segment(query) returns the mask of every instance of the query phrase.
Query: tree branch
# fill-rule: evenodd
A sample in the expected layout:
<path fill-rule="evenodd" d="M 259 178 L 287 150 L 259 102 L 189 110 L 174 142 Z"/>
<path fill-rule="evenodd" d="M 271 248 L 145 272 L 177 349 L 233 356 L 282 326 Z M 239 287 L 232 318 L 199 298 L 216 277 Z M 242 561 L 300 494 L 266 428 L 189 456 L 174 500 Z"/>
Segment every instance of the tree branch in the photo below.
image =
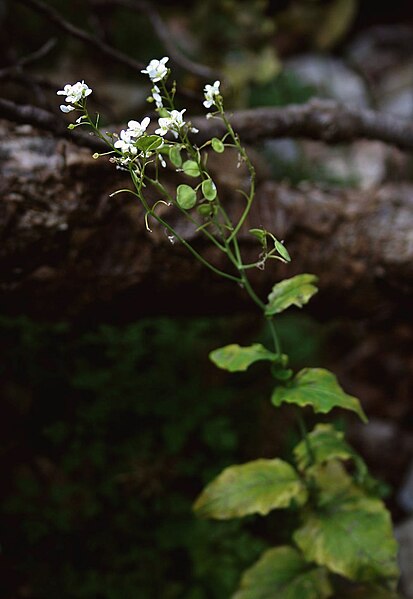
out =
<path fill-rule="evenodd" d="M 15 0 L 29 7 L 45 17 L 59 28 L 67 33 L 71 36 L 80 40 L 86 44 L 98 50 L 104 55 L 133 70 L 136 74 L 146 66 L 131 58 L 127 55 L 113 48 L 100 39 L 77 27 L 63 18 L 57 11 L 39 0 Z"/>
<path fill-rule="evenodd" d="M 222 312 L 248 308 L 242 291 L 215 277 L 193 260 L 185 248 L 176 243 L 172 248 L 162 227 L 154 226 L 151 235 L 146 231 L 143 208 L 129 193 L 109 198 L 109 194 L 130 184 L 129 177 L 104 160 L 93 161 L 88 153 L 69 145 L 63 153 L 58 141 L 22 133 L 13 139 L 7 129 L 1 134 L 3 173 L 0 183 L 0 268 L 2 275 L 0 290 L 0 307 L 5 313 L 26 312 L 41 318 L 61 318 L 93 315 L 106 318 L 118 312 L 128 319 L 134 314 L 188 311 L 214 313 L 218 304 Z M 313 272 L 319 276 L 322 291 L 312 307 L 325 317 L 331 312 L 352 315 L 372 318 L 386 312 L 393 316 L 410 305 L 413 292 L 413 248 L 411 240 L 413 185 L 383 185 L 378 189 L 360 190 L 318 189 L 315 185 L 302 190 L 269 181 L 258 185 L 255 208 L 241 235 L 242 252 L 246 262 L 256 261 L 262 248 L 248 232 L 248 228 L 261 226 L 284 239 L 293 263 L 284 265 L 268 261 L 264 271 L 253 269 L 248 271 L 257 292 L 264 298 L 275 281 L 302 272 Z M 185 239 L 219 268 L 229 268 L 223 256 L 172 207 L 162 206 L 163 215 Z M 239 196 L 228 183 L 228 176 L 240 177 L 240 170 L 219 158 L 212 174 L 225 199 L 226 210 L 236 221 L 242 208 Z M 165 171 L 168 187 L 176 189 L 177 174 Z"/>
<path fill-rule="evenodd" d="M 413 151 L 413 127 L 409 122 L 389 114 L 366 109 L 348 107 L 332 100 L 314 99 L 304 104 L 287 106 L 278 108 L 258 108 L 235 112 L 230 119 L 234 129 L 239 133 L 243 141 L 252 142 L 260 139 L 285 137 L 294 138 L 304 138 L 323 141 L 327 143 L 350 142 L 359 139 L 365 139 L 381 141 L 395 146 L 403 150 Z M 220 136 L 224 133 L 225 128 L 219 119 L 211 119 L 206 123 L 202 118 L 193 118 L 193 124 L 201 130 L 196 139 L 201 143 L 209 139 L 213 135 Z"/>
<path fill-rule="evenodd" d="M 164 46 L 166 51 L 173 61 L 187 71 L 195 75 L 208 80 L 215 79 L 223 79 L 223 74 L 205 65 L 196 62 L 185 56 L 175 44 L 171 33 L 158 12 L 151 3 L 144 0 L 99 0 L 94 4 L 106 6 L 116 6 L 125 8 L 129 10 L 145 14 L 149 20 L 157 36 Z"/>
<path fill-rule="evenodd" d="M 17 60 L 16 63 L 2 69 L 0 69 L 0 79 L 2 79 L 9 76 L 10 73 L 16 72 L 21 72 L 24 67 L 33 63 L 34 62 L 43 58 L 47 55 L 56 44 L 56 39 L 50 39 L 37 50 L 34 52 Z"/>
<path fill-rule="evenodd" d="M 370 110 L 346 107 L 334 101 L 317 99 L 301 105 L 292 105 L 279 108 L 261 108 L 235 112 L 230 119 L 234 128 L 239 134 L 243 141 L 251 143 L 261 139 L 286 137 L 319 140 L 328 143 L 350 142 L 359 139 L 367 139 L 385 142 L 407 151 L 413 151 L 413 126 L 408 122 L 397 117 Z M 69 139 L 79 145 L 102 151 L 104 147 L 100 141 L 88 135 L 69 131 L 64 126 L 63 120 L 59 119 L 53 114 L 37 107 L 25 105 L 18 105 L 8 100 L 0 99 L 0 117 L 19 123 L 27 123 Z M 192 123 L 200 130 L 194 139 L 200 144 L 214 136 L 220 137 L 226 131 L 220 119 L 208 119 L 199 116 L 193 118 Z"/>
<path fill-rule="evenodd" d="M 107 146 L 102 141 L 95 137 L 77 130 L 69 130 L 65 124 L 64 119 L 58 117 L 52 113 L 41 108 L 30 105 L 19 105 L 9 100 L 0 98 L 0 118 L 8 120 L 20 124 L 30 124 L 42 130 L 47 131 L 58 137 L 62 137 L 71 141 L 79 146 L 87 147 L 95 151 L 102 152 L 107 151 Z"/>

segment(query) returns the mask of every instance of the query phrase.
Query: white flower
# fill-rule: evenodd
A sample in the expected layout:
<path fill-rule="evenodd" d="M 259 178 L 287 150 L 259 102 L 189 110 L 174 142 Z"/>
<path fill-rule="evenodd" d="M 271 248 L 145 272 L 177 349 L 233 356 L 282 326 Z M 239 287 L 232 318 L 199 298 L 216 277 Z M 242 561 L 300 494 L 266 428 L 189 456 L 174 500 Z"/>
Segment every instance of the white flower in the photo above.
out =
<path fill-rule="evenodd" d="M 92 93 L 92 89 L 88 87 L 89 86 L 82 81 L 74 84 L 75 85 L 66 84 L 62 90 L 57 91 L 57 95 L 66 95 L 66 102 L 73 103 L 77 103 L 84 99 Z"/>
<path fill-rule="evenodd" d="M 176 139 L 178 137 L 178 133 L 185 124 L 185 122 L 183 119 L 183 114 L 187 109 L 180 110 L 182 111 L 173 110 L 170 112 L 168 117 L 162 117 L 158 119 L 159 127 L 154 133 L 164 136 L 169 132 L 172 132 Z"/>
<path fill-rule="evenodd" d="M 120 132 L 119 139 L 114 143 L 114 147 L 120 150 L 124 155 L 129 153 L 135 155 L 137 154 L 137 149 L 134 143 L 131 132 L 128 130 L 123 130 Z"/>
<path fill-rule="evenodd" d="M 158 86 L 157 85 L 154 85 L 153 89 L 152 87 L 152 96 L 156 104 L 157 109 L 158 108 L 162 108 L 163 107 L 163 103 L 162 98 L 160 94 L 160 90 Z"/>
<path fill-rule="evenodd" d="M 73 106 L 69 105 L 60 105 L 60 110 L 65 113 L 69 113 L 71 111 L 75 110 L 75 108 Z"/>
<path fill-rule="evenodd" d="M 132 120 L 128 122 L 128 128 L 127 132 L 132 136 L 136 138 L 138 138 L 142 136 L 145 132 L 150 122 L 150 118 L 149 117 L 145 117 L 140 124 L 138 121 Z"/>
<path fill-rule="evenodd" d="M 216 98 L 221 94 L 219 89 L 220 85 L 220 81 L 216 80 L 213 85 L 207 84 L 204 88 L 204 94 L 205 100 L 203 104 L 206 108 L 210 108 L 212 106 L 216 104 Z"/>
<path fill-rule="evenodd" d="M 170 57 L 163 57 L 160 61 L 156 59 L 152 59 L 145 69 L 140 72 L 147 74 L 153 83 L 160 81 L 167 75 L 168 69 L 165 65 L 169 58 Z"/>

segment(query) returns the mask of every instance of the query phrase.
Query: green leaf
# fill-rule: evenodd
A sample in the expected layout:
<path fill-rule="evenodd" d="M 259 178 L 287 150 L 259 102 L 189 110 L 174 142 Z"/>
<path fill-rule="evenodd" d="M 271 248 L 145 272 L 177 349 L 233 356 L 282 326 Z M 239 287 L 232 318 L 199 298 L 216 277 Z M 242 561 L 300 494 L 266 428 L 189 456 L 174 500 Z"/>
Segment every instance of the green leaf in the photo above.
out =
<path fill-rule="evenodd" d="M 213 150 L 218 153 L 223 153 L 225 149 L 223 142 L 219 139 L 215 137 L 213 139 L 212 137 L 211 143 Z"/>
<path fill-rule="evenodd" d="M 333 572 L 354 581 L 369 582 L 384 579 L 394 582 L 398 578 L 397 555 L 397 545 L 393 536 L 390 515 L 380 500 L 359 496 L 341 494 L 334 497 L 318 511 L 308 514 L 302 527 L 294 533 L 293 538 L 307 560 L 325 566 Z"/>
<path fill-rule="evenodd" d="M 181 149 L 179 146 L 175 145 L 169 148 L 169 158 L 172 164 L 178 168 L 182 165 Z"/>
<path fill-rule="evenodd" d="M 359 478 L 362 480 L 367 476 L 367 468 L 363 460 L 355 451 L 344 439 L 344 433 L 336 430 L 329 424 L 317 424 L 313 431 L 308 434 L 305 441 L 301 441 L 294 449 L 294 455 L 297 466 L 300 471 L 308 469 L 315 465 L 321 464 L 334 459 L 346 461 L 351 459 L 356 466 Z"/>
<path fill-rule="evenodd" d="M 162 137 L 157 135 L 144 135 L 137 140 L 136 143 L 137 148 L 143 151 L 149 151 L 154 150 L 158 148 L 163 145 L 164 141 Z"/>
<path fill-rule="evenodd" d="M 183 163 L 182 168 L 185 174 L 194 178 L 199 177 L 200 173 L 200 171 L 198 165 L 195 161 L 191 160 L 188 160 Z"/>
<path fill-rule="evenodd" d="M 300 308 L 309 301 L 312 296 L 318 291 L 314 284 L 317 280 L 317 276 L 310 274 L 301 274 L 282 281 L 274 285 L 271 292 L 268 297 L 268 303 L 265 310 L 265 315 L 270 316 L 282 312 L 292 305 L 294 305 Z"/>
<path fill-rule="evenodd" d="M 208 178 L 202 182 L 201 189 L 202 187 L 202 192 L 204 196 L 208 201 L 212 201 L 216 198 L 217 194 L 217 190 L 215 184 L 212 180 Z"/>
<path fill-rule="evenodd" d="M 266 515 L 273 509 L 288 507 L 294 501 L 301 505 L 307 501 L 307 491 L 294 468 L 289 464 L 279 459 L 270 460 L 260 459 L 246 464 L 228 467 L 213 481 L 206 487 L 194 504 L 194 510 L 198 516 L 205 518 L 226 519 L 235 518 L 255 513 Z"/>
<path fill-rule="evenodd" d="M 194 207 L 196 203 L 196 193 L 194 189 L 189 186 L 185 184 L 180 184 L 177 189 L 177 202 L 180 207 L 186 210 L 188 210 Z"/>
<path fill-rule="evenodd" d="M 297 550 L 287 545 L 270 549 L 264 553 L 256 563 L 243 574 L 239 589 L 232 599 L 326 599 L 332 596 L 333 592 L 325 569 L 306 562 Z"/>
<path fill-rule="evenodd" d="M 197 209 L 200 215 L 206 218 L 208 218 L 211 216 L 212 212 L 212 206 L 209 204 L 207 204 L 203 203 L 205 204 L 200 204 Z"/>
<path fill-rule="evenodd" d="M 270 361 L 278 361 L 280 356 L 268 350 L 261 344 L 256 343 L 250 346 L 242 347 L 237 344 L 231 344 L 212 351 L 209 355 L 212 362 L 219 368 L 233 372 L 245 371 L 249 366 L 255 362 L 263 360 Z"/>
<path fill-rule="evenodd" d="M 339 384 L 334 374 L 325 369 L 319 368 L 307 368 L 300 371 L 288 385 L 275 387 L 271 399 L 273 405 L 279 406 L 283 403 L 292 403 L 302 407 L 310 405 L 316 413 L 329 413 L 333 408 L 337 407 L 355 412 L 363 422 L 367 422 L 367 418 L 362 408 L 358 399 L 345 393 Z"/>
<path fill-rule="evenodd" d="M 265 247 L 266 247 L 266 241 L 267 233 L 264 229 L 258 228 L 254 228 L 249 230 L 249 234 L 250 233 L 259 240 L 261 244 Z"/>
<path fill-rule="evenodd" d="M 291 262 L 291 258 L 287 250 L 283 244 L 275 238 L 273 238 L 274 244 L 274 246 L 278 253 L 285 261 L 286 262 Z"/>

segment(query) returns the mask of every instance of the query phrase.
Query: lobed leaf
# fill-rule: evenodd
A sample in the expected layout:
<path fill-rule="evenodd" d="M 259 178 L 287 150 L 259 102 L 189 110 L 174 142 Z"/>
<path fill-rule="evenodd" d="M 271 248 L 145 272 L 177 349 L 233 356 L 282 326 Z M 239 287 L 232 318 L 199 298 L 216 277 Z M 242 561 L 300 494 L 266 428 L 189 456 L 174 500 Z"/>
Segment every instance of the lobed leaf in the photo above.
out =
<path fill-rule="evenodd" d="M 212 362 L 219 368 L 233 372 L 245 371 L 252 364 L 258 361 L 264 360 L 271 361 L 278 361 L 280 356 L 268 350 L 262 344 L 256 343 L 250 346 L 242 347 L 237 344 L 231 344 L 212 351 L 209 355 Z"/>
<path fill-rule="evenodd" d="M 270 460 L 259 459 L 245 464 L 228 467 L 213 481 L 205 488 L 194 504 L 194 510 L 199 517 L 221 519 L 237 518 L 256 513 L 266 516 L 272 509 L 288 507 L 293 501 L 301 505 L 307 501 L 307 491 L 294 468 L 289 464 L 279 459 Z"/>
<path fill-rule="evenodd" d="M 271 399 L 273 405 L 278 406 L 284 403 L 290 403 L 298 405 L 302 407 L 307 406 L 311 406 L 316 413 L 329 413 L 333 408 L 337 407 L 355 412 L 363 422 L 367 422 L 367 418 L 362 408 L 358 399 L 345 393 L 339 384 L 334 374 L 325 369 L 319 368 L 305 368 L 298 373 L 291 382 L 284 386 L 277 386 L 273 392 Z"/>
<path fill-rule="evenodd" d="M 297 550 L 289 546 L 282 546 L 267 550 L 255 564 L 244 573 L 242 577 L 240 587 L 232 599 L 326 599 L 333 594 L 326 569 L 307 563 Z"/>
<path fill-rule="evenodd" d="M 274 285 L 271 292 L 268 297 L 268 302 L 265 311 L 266 316 L 271 316 L 279 313 L 294 305 L 300 308 L 309 301 L 314 294 L 318 291 L 314 284 L 317 280 L 317 276 L 310 274 L 301 274 L 282 281 Z M 289 262 L 290 258 L 286 249 L 282 246 L 288 257 L 284 259 Z"/>

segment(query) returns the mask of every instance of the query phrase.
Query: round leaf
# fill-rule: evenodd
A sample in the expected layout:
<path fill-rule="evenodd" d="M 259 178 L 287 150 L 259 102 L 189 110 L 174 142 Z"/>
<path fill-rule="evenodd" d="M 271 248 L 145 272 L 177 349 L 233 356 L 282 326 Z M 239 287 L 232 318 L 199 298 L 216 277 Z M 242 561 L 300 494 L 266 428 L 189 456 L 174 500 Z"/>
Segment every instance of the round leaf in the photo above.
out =
<path fill-rule="evenodd" d="M 194 189 L 189 186 L 185 184 L 180 184 L 177 189 L 177 201 L 179 206 L 184 209 L 188 210 L 194 207 L 196 203 L 196 193 Z"/>
<path fill-rule="evenodd" d="M 305 561 L 297 550 L 287 545 L 270 549 L 264 553 L 256 563 L 243 574 L 240 587 L 232 599 L 326 599 L 332 596 L 333 591 L 329 582 L 327 571 L 323 568 L 312 565 Z"/>
<path fill-rule="evenodd" d="M 169 152 L 169 158 L 172 164 L 178 168 L 181 167 L 182 163 L 181 151 L 180 147 L 175 145 L 175 146 L 170 147 Z"/>
<path fill-rule="evenodd" d="M 215 184 L 211 179 L 207 179 L 203 181 L 201 186 L 203 195 L 208 201 L 212 201 L 216 198 L 217 194 L 217 192 Z"/>
<path fill-rule="evenodd" d="M 188 160 L 183 163 L 182 168 L 185 174 L 192 177 L 199 177 L 200 173 L 198 165 L 195 161 L 191 160 Z"/>
<path fill-rule="evenodd" d="M 212 137 L 211 143 L 213 150 L 218 153 L 223 153 L 225 149 L 223 142 L 219 139 L 215 137 L 213 139 Z"/>
<path fill-rule="evenodd" d="M 277 407 L 283 403 L 290 403 L 298 405 L 302 407 L 310 405 L 316 413 L 327 413 L 336 407 L 356 412 L 363 422 L 367 422 L 367 418 L 362 408 L 358 399 L 345 393 L 339 384 L 334 374 L 325 369 L 317 368 L 307 368 L 300 371 L 288 385 L 276 387 L 271 398 L 272 403 Z"/>
<path fill-rule="evenodd" d="M 272 509 L 288 507 L 294 499 L 298 504 L 304 504 L 307 499 L 307 492 L 297 473 L 291 465 L 279 459 L 270 460 L 260 459 L 246 464 L 228 467 L 213 481 L 206 487 L 194 504 L 194 509 L 197 515 L 204 518 L 227 519 L 241 517 L 249 514 L 258 513 L 262 515 L 268 514 Z"/>

